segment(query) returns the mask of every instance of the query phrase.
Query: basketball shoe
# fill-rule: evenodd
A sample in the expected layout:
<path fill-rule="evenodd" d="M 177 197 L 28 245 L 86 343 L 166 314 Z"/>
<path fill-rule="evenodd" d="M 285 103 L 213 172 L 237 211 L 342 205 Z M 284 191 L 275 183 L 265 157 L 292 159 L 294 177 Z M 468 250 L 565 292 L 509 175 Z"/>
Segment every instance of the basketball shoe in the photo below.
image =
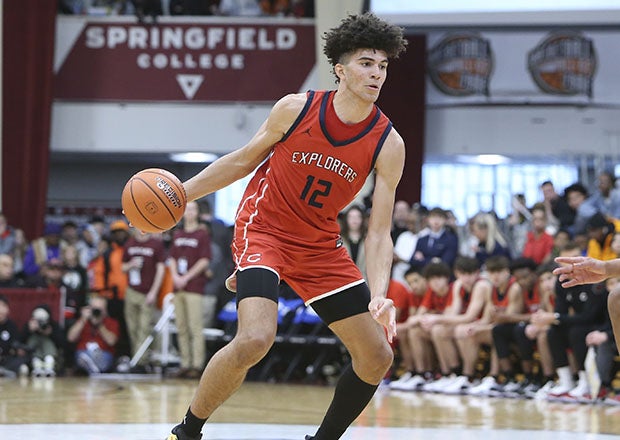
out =
<path fill-rule="evenodd" d="M 198 436 L 192 437 L 191 437 L 185 433 L 185 432 L 181 427 L 181 425 L 177 425 L 171 430 L 171 434 L 165 439 L 168 440 L 201 440 L 202 438 L 202 434 L 198 434 Z"/>

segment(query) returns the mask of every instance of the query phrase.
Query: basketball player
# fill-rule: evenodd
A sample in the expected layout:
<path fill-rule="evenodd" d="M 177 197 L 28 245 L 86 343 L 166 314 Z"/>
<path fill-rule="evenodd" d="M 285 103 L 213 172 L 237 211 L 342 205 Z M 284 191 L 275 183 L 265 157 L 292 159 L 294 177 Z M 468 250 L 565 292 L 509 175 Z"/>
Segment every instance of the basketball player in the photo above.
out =
<path fill-rule="evenodd" d="M 368 403 L 392 362 L 393 356 L 388 342 L 395 334 L 395 311 L 392 301 L 385 297 L 389 279 L 393 250 L 390 234 L 395 193 L 404 165 L 405 144 L 388 119 L 374 104 L 386 79 L 389 60 L 397 57 L 407 46 L 400 29 L 369 14 L 347 16 L 338 27 L 326 32 L 324 52 L 332 64 L 338 86 L 336 91 L 313 91 L 285 96 L 275 104 L 268 118 L 246 146 L 222 157 L 184 183 L 188 200 L 195 200 L 214 192 L 246 176 L 260 165 L 248 186 L 238 209 L 232 248 L 237 268 L 227 283 L 230 289 L 236 289 L 238 309 L 238 330 L 234 339 L 212 357 L 207 365 L 183 422 L 173 428 L 167 440 L 192 440 L 201 438 L 200 430 L 208 417 L 239 388 L 249 369 L 263 358 L 273 344 L 277 326 L 279 281 L 284 279 L 311 306 L 348 348 L 353 364 L 345 368 L 335 390 L 333 400 L 316 434 L 305 439 L 332 440 L 339 439 Z M 366 243 L 368 285 L 350 258 L 340 239 L 337 215 L 355 197 L 372 169 L 376 175 Z"/>
<path fill-rule="evenodd" d="M 615 259 L 603 261 L 589 257 L 580 257 L 556 257 L 555 261 L 562 266 L 554 270 L 554 274 L 559 275 L 559 280 L 564 288 L 584 284 L 599 283 L 609 278 L 620 276 L 620 259 Z M 620 347 L 620 287 L 616 286 L 609 294 L 608 299 L 608 310 L 612 324 L 614 334 L 614 338 L 618 347 Z"/>

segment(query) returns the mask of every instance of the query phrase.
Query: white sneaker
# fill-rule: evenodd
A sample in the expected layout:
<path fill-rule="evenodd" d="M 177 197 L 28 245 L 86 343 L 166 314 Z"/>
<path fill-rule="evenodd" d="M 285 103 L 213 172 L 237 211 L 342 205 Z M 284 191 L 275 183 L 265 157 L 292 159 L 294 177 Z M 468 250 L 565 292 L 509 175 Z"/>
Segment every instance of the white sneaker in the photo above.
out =
<path fill-rule="evenodd" d="M 389 383 L 389 388 L 392 389 L 397 390 L 401 390 L 401 388 L 400 387 L 413 377 L 413 374 L 408 371 L 405 373 L 398 379 Z"/>
<path fill-rule="evenodd" d="M 453 374 L 449 376 L 443 376 L 435 380 L 430 381 L 421 386 L 422 391 L 431 392 L 437 392 L 444 386 L 456 378 Z"/>
<path fill-rule="evenodd" d="M 416 375 L 412 377 L 408 380 L 408 381 L 402 384 L 399 389 L 403 391 L 414 391 L 420 389 L 421 386 L 426 383 L 426 380 L 420 375 Z"/>
<path fill-rule="evenodd" d="M 564 397 L 562 401 L 571 403 L 569 402 L 588 403 L 592 401 L 592 400 L 588 383 L 584 380 L 582 381 L 580 380 L 576 386 L 568 392 L 567 396 Z"/>
<path fill-rule="evenodd" d="M 488 376 L 483 378 L 481 382 L 476 386 L 469 388 L 468 393 L 469 395 L 480 396 L 486 396 L 490 395 L 491 389 L 497 386 L 497 383 L 494 377 Z"/>
<path fill-rule="evenodd" d="M 438 388 L 436 392 L 447 394 L 466 394 L 472 385 L 467 376 L 461 375 L 451 380 L 443 385 L 442 387 Z"/>
<path fill-rule="evenodd" d="M 538 389 L 534 395 L 534 399 L 540 400 L 544 400 L 548 398 L 549 393 L 556 385 L 555 381 L 550 380 L 549 381 L 545 383 L 542 387 Z"/>
<path fill-rule="evenodd" d="M 574 384 L 560 384 L 562 383 L 556 385 L 548 391 L 547 400 L 552 401 L 563 401 L 568 396 L 568 392 L 572 390 L 575 387 Z"/>

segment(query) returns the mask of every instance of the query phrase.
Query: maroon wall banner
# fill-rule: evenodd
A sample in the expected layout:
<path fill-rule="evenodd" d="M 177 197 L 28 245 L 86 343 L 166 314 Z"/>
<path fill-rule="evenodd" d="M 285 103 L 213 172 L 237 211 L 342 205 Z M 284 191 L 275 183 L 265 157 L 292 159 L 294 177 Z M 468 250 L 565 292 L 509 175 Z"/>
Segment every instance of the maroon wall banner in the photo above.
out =
<path fill-rule="evenodd" d="M 298 93 L 315 64 L 315 46 L 314 25 L 305 24 L 269 23 L 233 24 L 211 23 L 163 23 L 148 25 L 129 23 L 87 22 L 56 73 L 55 98 L 64 100 L 165 101 L 273 101 L 288 93 Z"/>

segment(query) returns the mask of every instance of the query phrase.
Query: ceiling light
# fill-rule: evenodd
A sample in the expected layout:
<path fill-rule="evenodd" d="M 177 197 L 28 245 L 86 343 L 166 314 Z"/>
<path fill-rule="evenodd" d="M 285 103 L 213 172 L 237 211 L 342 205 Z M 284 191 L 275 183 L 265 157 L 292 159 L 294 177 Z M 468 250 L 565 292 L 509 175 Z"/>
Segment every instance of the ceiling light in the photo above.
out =
<path fill-rule="evenodd" d="M 210 163 L 215 161 L 218 157 L 217 155 L 212 153 L 196 152 L 188 152 L 184 153 L 173 153 L 169 154 L 169 159 L 175 162 L 198 163 Z"/>

